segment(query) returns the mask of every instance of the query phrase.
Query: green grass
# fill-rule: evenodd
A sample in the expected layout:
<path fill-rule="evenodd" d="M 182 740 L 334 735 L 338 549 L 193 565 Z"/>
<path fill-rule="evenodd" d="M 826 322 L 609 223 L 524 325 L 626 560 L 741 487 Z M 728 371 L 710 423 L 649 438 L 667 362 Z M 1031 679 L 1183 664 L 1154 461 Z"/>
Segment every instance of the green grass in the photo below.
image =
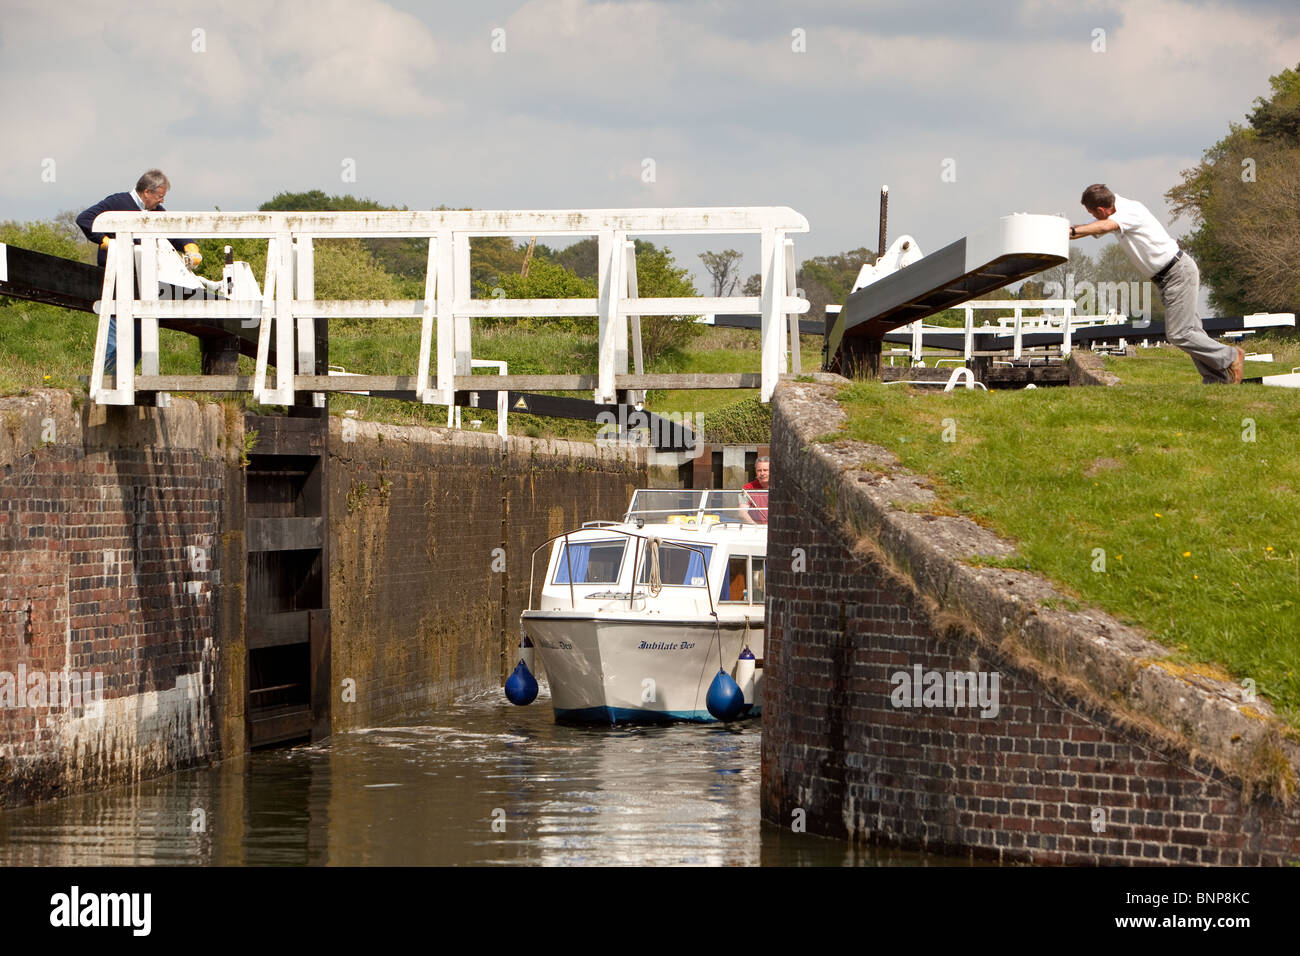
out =
<path fill-rule="evenodd" d="M 80 391 L 78 377 L 90 374 L 97 320 L 95 316 L 43 304 L 0 298 L 0 394 L 13 394 L 38 385 Z M 197 374 L 199 370 L 198 347 L 193 337 L 178 332 L 160 330 L 160 368 L 164 374 Z"/>
<path fill-rule="evenodd" d="M 668 373 L 736 373 L 761 371 L 760 333 L 756 330 L 711 328 L 695 340 L 688 352 L 673 352 L 651 366 L 648 371 Z M 652 390 L 647 397 L 649 406 L 658 411 L 689 412 L 704 419 L 706 431 L 711 418 L 718 417 L 725 419 L 730 430 L 743 404 L 756 402 L 760 390 L 696 389 L 692 390 Z M 816 370 L 821 367 L 820 340 L 804 336 L 801 353 L 802 368 Z M 760 444 L 770 438 L 770 429 L 756 440 Z M 745 434 L 756 434 L 750 427 Z"/>
<path fill-rule="evenodd" d="M 1166 347 L 1139 349 L 1136 358 L 1106 357 L 1107 368 L 1121 377 L 1126 384 L 1200 384 L 1200 377 L 1190 359 L 1181 350 Z M 1247 378 L 1288 373 L 1293 367 L 1300 366 L 1300 340 L 1275 336 L 1259 338 L 1251 336 L 1241 346 L 1249 353 L 1272 353 L 1275 361 L 1268 363 L 1249 361 L 1245 363 L 1243 375 Z"/>
<path fill-rule="evenodd" d="M 1176 350 L 1161 349 L 1111 363 L 1120 378 L 1143 383 L 1117 387 L 911 394 L 896 387 L 862 383 L 844 387 L 839 396 L 848 413 L 847 434 L 893 450 L 907 468 L 933 476 L 941 502 L 1016 542 L 1017 563 L 1057 581 L 1066 593 L 1144 628 L 1180 660 L 1217 664 L 1239 680 L 1250 677 L 1294 727 L 1300 719 L 1300 392 L 1282 388 L 1202 386 L 1189 359 Z"/>
<path fill-rule="evenodd" d="M 84 392 L 78 377 L 90 375 L 96 317 L 36 303 L 0 298 L 0 394 L 14 394 L 39 385 Z M 512 374 L 591 374 L 597 369 L 597 345 L 594 320 L 589 331 L 529 329 L 506 325 L 475 330 L 474 357 L 506 361 Z M 377 320 L 371 328 L 345 320 L 331 326 L 330 362 L 352 372 L 372 374 L 411 374 L 420 345 L 418 326 L 398 320 Z M 672 351 L 646 366 L 652 372 L 726 372 L 757 371 L 761 366 L 758 331 L 710 328 L 685 351 Z M 691 413 L 692 420 L 721 418 L 729 431 L 749 441 L 766 441 L 768 433 L 751 408 L 759 391 L 703 389 L 688 391 L 653 391 L 648 397 L 647 407 L 660 412 Z M 329 399 L 332 414 L 355 410 L 362 419 L 402 424 L 446 426 L 447 407 L 337 394 Z M 510 434 L 591 441 L 597 436 L 598 423 L 511 413 Z M 163 374 L 198 374 L 200 366 L 197 341 L 182 333 L 162 329 L 160 333 L 160 363 Z M 496 411 L 462 409 L 462 425 L 479 418 L 482 431 L 496 431 Z M 803 349 L 804 368 L 817 367 L 821 358 L 815 347 Z M 250 359 L 240 358 L 241 371 L 250 375 L 254 367 Z M 590 393 L 555 393 L 590 397 Z"/>

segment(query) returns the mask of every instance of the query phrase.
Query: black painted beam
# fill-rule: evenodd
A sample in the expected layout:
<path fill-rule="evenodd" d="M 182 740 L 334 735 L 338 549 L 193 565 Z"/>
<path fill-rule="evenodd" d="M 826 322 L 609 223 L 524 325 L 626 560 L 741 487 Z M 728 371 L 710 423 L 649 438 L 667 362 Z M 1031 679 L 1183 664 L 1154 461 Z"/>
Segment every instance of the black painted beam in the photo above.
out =
<path fill-rule="evenodd" d="M 1165 340 L 1165 322 L 1152 320 L 1148 322 L 1134 321 L 1124 323 L 1079 327 L 1072 332 L 1072 342 L 1077 345 L 1087 345 L 1099 342 L 1116 342 L 1120 339 L 1139 341 L 1144 339 Z M 975 328 L 973 332 L 973 348 L 978 351 L 1005 351 L 1014 349 L 1014 333 L 1003 329 L 993 330 Z M 959 352 L 964 350 L 964 331 L 958 328 L 938 331 L 927 329 L 923 332 L 923 346 L 927 348 L 940 348 Z M 1208 333 L 1221 335 L 1226 332 L 1289 327 L 1248 325 L 1245 316 L 1203 318 L 1203 325 Z M 1060 345 L 1063 334 L 1059 331 L 1044 331 L 1022 332 L 1022 347 L 1027 348 Z M 912 341 L 912 332 L 899 330 L 885 334 L 884 340 L 891 343 L 909 345 Z M 1014 300 L 1008 300 L 1009 307 L 1014 307 Z"/>
<path fill-rule="evenodd" d="M 606 423 L 616 426 L 621 437 L 626 437 L 628 431 L 643 428 L 649 431 L 649 445 L 657 451 L 693 451 L 698 438 L 691 428 L 646 410 L 638 410 L 630 404 L 598 404 L 585 399 L 512 391 L 507 391 L 509 412 Z M 456 406 L 496 411 L 498 390 L 458 391 L 454 394 Z M 371 397 L 417 402 L 414 391 L 385 391 L 371 390 L 367 393 Z"/>
<path fill-rule="evenodd" d="M 49 304 L 72 310 L 94 314 L 94 305 L 102 293 L 105 268 L 6 244 L 4 248 L 4 268 L 0 272 L 0 295 Z M 256 359 L 258 332 L 256 328 L 246 328 L 240 319 L 183 320 L 179 319 L 161 319 L 158 326 L 193 335 L 201 339 L 225 340 L 231 336 L 237 339 L 240 353 Z M 203 290 L 181 289 L 166 283 L 159 283 L 159 298 L 174 300 L 198 298 L 216 298 Z M 275 365 L 275 344 L 272 340 L 270 365 Z"/>
<path fill-rule="evenodd" d="M 714 315 L 713 324 L 719 327 L 728 327 L 761 330 L 761 316 L 757 314 L 744 314 L 740 315 Z M 824 320 L 799 317 L 799 328 L 800 334 L 822 336 L 824 332 L 825 324 Z"/>

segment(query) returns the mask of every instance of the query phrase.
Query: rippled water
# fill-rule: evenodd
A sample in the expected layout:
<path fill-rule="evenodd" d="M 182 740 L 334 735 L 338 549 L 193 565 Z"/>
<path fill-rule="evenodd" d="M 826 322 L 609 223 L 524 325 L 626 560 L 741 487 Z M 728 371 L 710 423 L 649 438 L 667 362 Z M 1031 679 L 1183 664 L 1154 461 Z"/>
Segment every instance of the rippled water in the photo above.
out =
<path fill-rule="evenodd" d="M 882 854 L 759 822 L 760 722 L 753 721 L 730 728 L 685 723 L 663 727 L 587 728 L 556 725 L 547 698 L 525 708 L 510 707 L 498 692 L 442 709 L 417 725 L 369 729 L 337 736 L 319 745 L 263 752 L 128 787 L 0 813 L 0 866 L 125 864 L 310 865 L 618 865 L 822 865 L 943 864 L 955 861 L 909 854 Z"/>

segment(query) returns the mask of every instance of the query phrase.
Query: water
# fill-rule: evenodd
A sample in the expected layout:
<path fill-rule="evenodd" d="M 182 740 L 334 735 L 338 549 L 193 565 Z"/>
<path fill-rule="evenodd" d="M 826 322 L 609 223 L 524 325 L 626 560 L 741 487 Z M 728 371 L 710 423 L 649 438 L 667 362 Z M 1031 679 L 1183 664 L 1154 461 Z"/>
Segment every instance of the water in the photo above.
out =
<path fill-rule="evenodd" d="M 661 727 L 587 728 L 556 725 L 545 696 L 527 708 L 514 708 L 495 692 L 442 709 L 417 725 L 370 729 L 336 736 L 323 744 L 262 752 L 139 784 L 0 813 L 0 866 L 31 865 L 851 865 L 943 865 L 958 861 L 866 849 L 761 823 L 759 814 L 760 722 L 752 721 L 730 727 L 683 724 Z"/>

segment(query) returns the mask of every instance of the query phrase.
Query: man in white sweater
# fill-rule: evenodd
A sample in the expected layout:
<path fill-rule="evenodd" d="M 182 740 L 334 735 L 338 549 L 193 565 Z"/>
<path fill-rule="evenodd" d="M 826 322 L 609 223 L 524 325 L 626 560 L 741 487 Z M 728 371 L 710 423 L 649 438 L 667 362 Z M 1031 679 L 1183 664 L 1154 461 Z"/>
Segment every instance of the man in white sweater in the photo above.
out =
<path fill-rule="evenodd" d="M 1240 384 L 1245 354 L 1242 349 L 1217 342 L 1205 332 L 1198 314 L 1199 270 L 1191 256 L 1180 249 L 1168 232 L 1142 203 L 1116 195 L 1103 184 L 1093 184 L 1084 191 L 1081 202 L 1096 221 L 1080 226 L 1070 226 L 1070 239 L 1116 232 L 1119 245 L 1139 271 L 1153 280 L 1166 310 L 1166 340 L 1191 356 L 1205 383 Z"/>

